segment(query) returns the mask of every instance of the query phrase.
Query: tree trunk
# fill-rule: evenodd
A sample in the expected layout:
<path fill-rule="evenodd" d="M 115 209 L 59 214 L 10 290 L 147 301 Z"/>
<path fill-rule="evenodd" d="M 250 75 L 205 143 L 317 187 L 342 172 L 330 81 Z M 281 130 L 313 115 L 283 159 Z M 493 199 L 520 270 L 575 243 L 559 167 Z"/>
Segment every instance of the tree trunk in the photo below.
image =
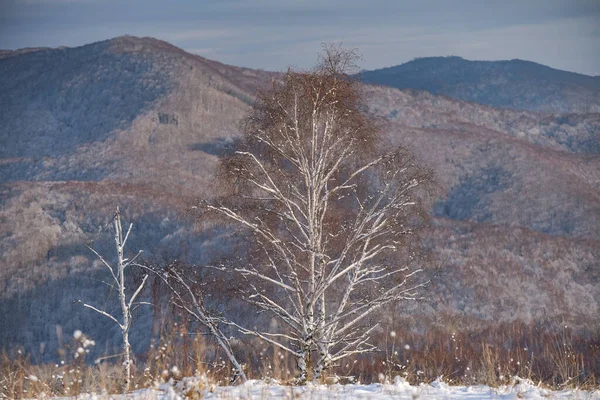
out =
<path fill-rule="evenodd" d="M 305 345 L 305 348 L 297 359 L 298 369 L 300 370 L 300 374 L 296 380 L 296 384 L 300 385 L 304 385 L 308 382 L 308 377 L 309 352 L 307 352 Z"/>
<path fill-rule="evenodd" d="M 314 375 L 314 381 L 318 381 L 323 379 L 323 375 L 326 370 L 331 367 L 330 362 L 329 346 L 325 343 L 318 344 L 319 352 L 318 358 L 315 364 Z"/>
<path fill-rule="evenodd" d="M 123 322 L 121 327 L 123 339 L 123 355 L 124 359 L 123 363 L 125 368 L 125 391 L 129 392 L 130 388 L 131 370 L 131 352 L 128 335 L 131 321 L 130 318 L 130 311 L 126 301 L 124 269 L 125 269 L 123 251 L 123 236 L 119 210 L 117 209 L 114 223 L 115 225 L 115 237 L 118 259 L 118 264 L 119 294 L 123 317 Z"/>
<path fill-rule="evenodd" d="M 125 392 L 129 392 L 130 388 L 131 374 L 131 353 L 130 355 L 131 350 L 129 342 L 128 333 L 127 331 L 123 331 L 123 353 L 124 357 L 125 377 Z"/>
<path fill-rule="evenodd" d="M 321 294 L 319 301 L 319 315 L 318 328 L 319 334 L 316 340 L 317 348 L 319 353 L 317 361 L 315 364 L 314 377 L 314 381 L 318 381 L 322 378 L 322 374 L 327 367 L 326 363 L 329 356 L 329 345 L 325 342 L 326 334 L 325 330 L 326 328 L 325 322 L 326 320 L 325 298 L 325 294 Z"/>

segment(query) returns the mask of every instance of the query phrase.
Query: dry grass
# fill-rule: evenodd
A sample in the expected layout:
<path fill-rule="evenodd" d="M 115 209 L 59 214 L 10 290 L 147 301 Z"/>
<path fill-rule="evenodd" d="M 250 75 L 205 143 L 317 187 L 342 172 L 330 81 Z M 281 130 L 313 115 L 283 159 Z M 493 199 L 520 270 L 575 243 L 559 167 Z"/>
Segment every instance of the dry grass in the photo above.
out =
<path fill-rule="evenodd" d="M 516 376 L 528 379 L 554 389 L 561 389 L 566 387 L 597 388 L 600 381 L 600 339 L 597 335 L 577 334 L 567 327 L 553 330 L 522 324 L 512 324 L 477 333 L 433 331 L 421 334 L 392 330 L 373 339 L 380 342 L 381 351 L 367 356 L 345 360 L 325 377 L 326 383 L 356 381 L 365 383 L 391 381 L 396 376 L 402 376 L 412 383 L 430 382 L 441 376 L 449 383 L 466 385 L 485 384 L 494 387 L 510 383 Z M 43 396 L 76 396 L 82 393 L 122 393 L 124 386 L 122 370 L 115 358 L 97 363 L 87 359 L 84 344 L 87 339 L 84 335 L 61 349 L 61 361 L 55 364 L 35 365 L 20 350 L 10 354 L 4 353 L 0 358 L 0 399 L 36 398 Z M 132 381 L 134 389 L 156 386 L 163 382 L 178 381 L 187 376 L 197 376 L 194 385 L 185 389 L 188 398 L 198 398 L 206 387 L 213 385 L 227 385 L 231 383 L 231 368 L 220 355 L 219 348 L 209 338 L 202 335 L 188 335 L 188 326 L 175 323 L 162 330 L 162 339 L 153 344 L 148 352 L 138 358 Z M 254 379 L 274 380 L 291 385 L 295 372 L 293 359 L 262 343 L 253 340 L 235 345 L 239 359 L 244 361 L 248 376 Z"/>
<path fill-rule="evenodd" d="M 387 338 L 381 337 L 385 350 L 374 357 L 359 359 L 356 366 L 346 364 L 342 369 L 346 368 L 349 372 L 360 371 L 361 381 L 376 381 L 382 377 L 391 381 L 395 375 L 404 376 L 410 383 L 430 382 L 442 375 L 446 381 L 456 384 L 484 384 L 494 387 L 508 383 L 516 376 L 529 379 L 555 389 L 567 387 L 597 387 L 600 382 L 600 338 L 597 333 L 577 333 L 567 327 L 554 330 L 524 324 L 514 323 L 477 333 L 436 331 L 432 330 L 422 335 L 399 331 L 390 331 Z"/>
<path fill-rule="evenodd" d="M 107 357 L 94 360 L 86 359 L 87 346 L 83 348 L 84 341 L 88 339 L 83 336 L 60 349 L 61 359 L 58 363 L 38 365 L 32 363 L 29 357 L 19 350 L 10 353 L 4 352 L 0 357 L 0 399 L 38 398 L 48 396 L 77 396 L 84 393 L 118 394 L 124 391 L 125 383 L 119 357 Z M 140 355 L 132 371 L 132 389 L 137 389 L 157 386 L 165 382 L 181 380 L 185 376 L 203 377 L 198 380 L 201 384 L 228 385 L 232 379 L 229 366 L 218 354 L 217 347 L 201 335 L 192 336 L 182 333 L 187 331 L 180 324 L 173 324 L 163 335 L 162 339 L 153 344 L 146 354 Z M 203 388 L 196 385 L 193 393 L 199 393 Z"/>

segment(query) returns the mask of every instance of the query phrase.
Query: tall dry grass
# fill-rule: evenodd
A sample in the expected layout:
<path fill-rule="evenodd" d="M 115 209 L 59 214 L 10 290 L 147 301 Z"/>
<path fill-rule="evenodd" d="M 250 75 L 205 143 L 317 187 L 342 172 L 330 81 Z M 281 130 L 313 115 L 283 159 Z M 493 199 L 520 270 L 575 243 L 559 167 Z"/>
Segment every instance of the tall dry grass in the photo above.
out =
<path fill-rule="evenodd" d="M 561 389 L 566 387 L 597 388 L 600 383 L 600 335 L 591 333 L 578 333 L 567 327 L 551 329 L 538 326 L 515 323 L 480 332 L 450 332 L 433 329 L 421 334 L 399 329 L 390 329 L 373 338 L 381 350 L 372 354 L 344 360 L 324 377 L 324 383 L 358 381 L 366 383 L 392 381 L 396 375 L 403 377 L 411 383 L 430 382 L 441 376 L 446 382 L 465 385 L 484 384 L 494 387 L 511 383 L 515 376 L 528 379 L 554 389 Z M 75 396 L 85 393 L 121 394 L 124 388 L 123 372 L 118 356 L 95 363 L 86 356 L 91 340 L 82 335 L 63 347 L 59 363 L 41 365 L 32 363 L 29 357 L 18 350 L 0 355 L 0 399 L 38 398 L 44 396 Z M 192 327 L 178 321 L 164 326 L 159 337 L 146 353 L 138 356 L 133 371 L 132 388 L 158 387 L 163 382 L 175 382 L 190 376 L 201 377 L 195 387 L 187 389 L 186 396 L 196 399 L 207 385 L 227 385 L 231 383 L 232 371 L 217 345 L 211 339 L 200 332 L 189 333 Z M 296 373 L 293 358 L 255 339 L 234 342 L 234 349 L 245 367 L 249 378 L 292 384 Z"/>
<path fill-rule="evenodd" d="M 511 382 L 516 375 L 555 389 L 567 387 L 597 387 L 600 382 L 600 333 L 576 332 L 565 326 L 553 329 L 518 323 L 513 323 L 480 332 L 450 332 L 433 329 L 423 334 L 391 329 L 379 337 L 383 350 L 373 356 L 359 358 L 354 365 L 341 365 L 344 374 L 360 371 L 361 381 L 378 381 L 381 376 L 389 380 L 398 375 L 404 377 L 411 383 L 430 382 L 441 376 L 447 381 L 457 384 L 485 384 L 494 387 Z"/>

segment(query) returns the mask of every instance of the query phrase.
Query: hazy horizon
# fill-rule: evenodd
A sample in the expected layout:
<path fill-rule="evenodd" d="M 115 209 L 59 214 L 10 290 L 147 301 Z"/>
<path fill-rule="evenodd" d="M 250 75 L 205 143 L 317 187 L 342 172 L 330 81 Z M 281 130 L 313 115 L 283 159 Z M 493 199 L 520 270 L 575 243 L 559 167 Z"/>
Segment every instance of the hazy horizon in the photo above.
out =
<path fill-rule="evenodd" d="M 596 76 L 600 74 L 600 2 L 592 0 L 526 0 L 487 4 L 474 0 L 464 0 L 450 4 L 440 0 L 428 0 L 420 2 L 389 2 L 378 0 L 368 3 L 357 0 L 306 1 L 289 3 L 267 0 L 248 2 L 233 0 L 192 3 L 177 1 L 168 4 L 153 0 L 133 0 L 125 2 L 113 0 L 5 0 L 0 6 L 0 49 L 14 49 L 29 47 L 75 47 L 128 34 L 136 36 L 149 36 L 164 40 L 192 53 L 233 65 L 270 70 L 282 70 L 289 66 L 305 68 L 311 66 L 323 42 L 342 42 L 345 46 L 357 48 L 364 58 L 361 69 L 377 69 L 400 64 L 419 57 L 456 55 L 470 60 L 500 60 L 523 59 L 563 70 Z"/>

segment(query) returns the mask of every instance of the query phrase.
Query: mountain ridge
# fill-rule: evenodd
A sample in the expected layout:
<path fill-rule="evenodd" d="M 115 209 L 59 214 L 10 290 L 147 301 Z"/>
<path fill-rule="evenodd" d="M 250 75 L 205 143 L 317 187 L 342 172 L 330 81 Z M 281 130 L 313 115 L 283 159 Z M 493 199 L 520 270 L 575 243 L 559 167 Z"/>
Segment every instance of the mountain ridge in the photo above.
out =
<path fill-rule="evenodd" d="M 419 58 L 400 65 L 369 71 L 361 71 L 360 76 L 364 83 L 376 84 L 398 88 L 422 90 L 439 95 L 445 95 L 452 98 L 498 107 L 553 113 L 577 112 L 600 113 L 600 78 L 591 76 L 559 70 L 537 63 L 520 59 L 493 61 L 473 61 L 455 56 L 447 57 L 429 57 Z"/>

